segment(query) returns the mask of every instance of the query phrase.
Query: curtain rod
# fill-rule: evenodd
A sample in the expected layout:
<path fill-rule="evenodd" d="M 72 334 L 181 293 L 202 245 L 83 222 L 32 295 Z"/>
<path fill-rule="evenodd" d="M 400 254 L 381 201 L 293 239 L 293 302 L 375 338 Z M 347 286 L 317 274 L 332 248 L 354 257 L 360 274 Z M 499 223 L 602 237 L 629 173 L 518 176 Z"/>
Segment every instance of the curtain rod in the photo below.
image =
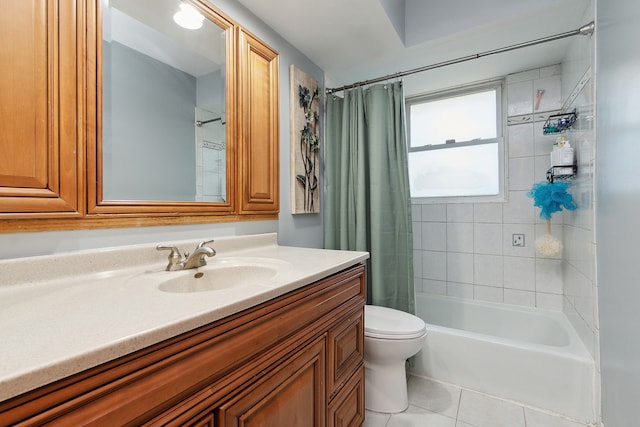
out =
<path fill-rule="evenodd" d="M 223 126 L 224 124 L 225 126 L 226 122 L 222 122 L 222 118 L 220 117 L 212 119 L 203 121 L 197 120 L 199 121 L 195 121 L 195 125 L 198 127 L 200 127 L 205 124 L 212 122 L 221 121 Z"/>
<path fill-rule="evenodd" d="M 577 35 L 592 35 L 595 29 L 595 24 L 593 21 L 575 30 L 546 37 L 484 52 L 458 58 L 438 63 L 388 75 L 381 77 L 354 83 L 336 88 L 329 88 L 325 90 L 325 94 L 329 94 L 357 87 L 389 80 L 442 67 L 472 60 L 496 54 L 557 40 Z"/>

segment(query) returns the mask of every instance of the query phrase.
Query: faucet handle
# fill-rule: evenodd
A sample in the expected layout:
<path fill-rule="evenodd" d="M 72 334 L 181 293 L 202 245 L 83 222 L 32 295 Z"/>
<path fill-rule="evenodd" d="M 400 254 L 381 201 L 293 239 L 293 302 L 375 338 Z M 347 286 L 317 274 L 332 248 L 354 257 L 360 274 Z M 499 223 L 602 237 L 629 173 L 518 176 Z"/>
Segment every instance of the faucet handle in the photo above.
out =
<path fill-rule="evenodd" d="M 170 252 L 168 259 L 168 264 L 165 271 L 169 271 L 177 269 L 178 264 L 183 261 L 183 259 L 178 248 L 174 246 L 166 246 L 158 245 L 155 249 L 159 251 L 164 250 L 169 250 Z"/>
<path fill-rule="evenodd" d="M 198 248 L 202 248 L 204 246 L 214 242 L 214 240 L 212 239 L 204 241 L 203 241 L 198 244 L 197 247 Z"/>

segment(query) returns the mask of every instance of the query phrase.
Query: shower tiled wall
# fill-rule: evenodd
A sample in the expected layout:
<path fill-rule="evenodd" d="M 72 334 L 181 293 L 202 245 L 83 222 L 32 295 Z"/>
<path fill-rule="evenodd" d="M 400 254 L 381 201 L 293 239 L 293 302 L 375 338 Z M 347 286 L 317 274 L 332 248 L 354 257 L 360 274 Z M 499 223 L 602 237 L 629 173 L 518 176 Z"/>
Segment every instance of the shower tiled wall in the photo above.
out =
<path fill-rule="evenodd" d="M 595 360 L 599 363 L 599 337 L 596 276 L 595 201 L 595 169 L 596 147 L 595 116 L 595 87 L 593 73 L 595 62 L 594 37 L 580 37 L 573 39 L 563 64 L 563 82 L 568 82 L 563 89 L 563 95 L 568 109 L 577 109 L 579 119 L 567 135 L 575 144 L 578 167 L 578 173 L 571 190 L 578 207 L 575 211 L 564 212 L 564 239 L 565 243 L 563 272 L 564 294 L 564 311 Z M 588 22 L 594 19 L 594 2 L 585 11 L 582 22 Z"/>
<path fill-rule="evenodd" d="M 543 121 L 530 122 L 516 119 L 558 110 L 562 107 L 561 65 L 554 65 L 507 76 L 507 114 L 514 119 L 507 129 L 508 158 L 507 201 L 500 203 L 477 203 L 413 204 L 415 291 L 563 311 L 563 266 L 561 258 L 545 258 L 536 254 L 534 244 L 536 237 L 545 233 L 545 222 L 538 217 L 539 210 L 526 195 L 534 182 L 544 181 L 549 164 L 549 154 L 556 136 L 543 136 Z M 563 239 L 563 213 L 554 214 L 552 221 L 552 235 Z M 517 247 L 512 245 L 512 234 L 524 234 L 525 247 Z M 537 94 L 544 90 L 536 111 Z"/>

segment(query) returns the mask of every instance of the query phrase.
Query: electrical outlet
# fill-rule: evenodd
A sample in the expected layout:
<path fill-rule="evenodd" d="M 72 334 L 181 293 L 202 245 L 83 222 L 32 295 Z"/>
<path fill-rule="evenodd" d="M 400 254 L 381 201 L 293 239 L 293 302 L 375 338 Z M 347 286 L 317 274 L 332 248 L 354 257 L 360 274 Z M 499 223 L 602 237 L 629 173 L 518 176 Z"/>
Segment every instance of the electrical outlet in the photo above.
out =
<path fill-rule="evenodd" d="M 512 246 L 517 247 L 524 247 L 525 245 L 525 235 L 523 234 L 513 234 L 512 237 Z"/>

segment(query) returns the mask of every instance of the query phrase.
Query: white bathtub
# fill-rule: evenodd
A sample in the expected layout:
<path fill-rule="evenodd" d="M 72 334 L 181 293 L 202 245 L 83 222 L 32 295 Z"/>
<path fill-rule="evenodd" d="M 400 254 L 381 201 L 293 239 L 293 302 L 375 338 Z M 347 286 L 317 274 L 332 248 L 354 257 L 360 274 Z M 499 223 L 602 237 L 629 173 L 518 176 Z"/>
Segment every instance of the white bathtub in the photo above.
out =
<path fill-rule="evenodd" d="M 424 347 L 416 356 L 414 366 L 410 369 L 412 373 L 555 412 L 585 422 L 595 422 L 594 389 L 595 368 L 593 360 L 566 318 L 562 313 L 446 297 L 418 294 L 416 298 L 416 314 L 427 323 L 428 334 Z"/>

